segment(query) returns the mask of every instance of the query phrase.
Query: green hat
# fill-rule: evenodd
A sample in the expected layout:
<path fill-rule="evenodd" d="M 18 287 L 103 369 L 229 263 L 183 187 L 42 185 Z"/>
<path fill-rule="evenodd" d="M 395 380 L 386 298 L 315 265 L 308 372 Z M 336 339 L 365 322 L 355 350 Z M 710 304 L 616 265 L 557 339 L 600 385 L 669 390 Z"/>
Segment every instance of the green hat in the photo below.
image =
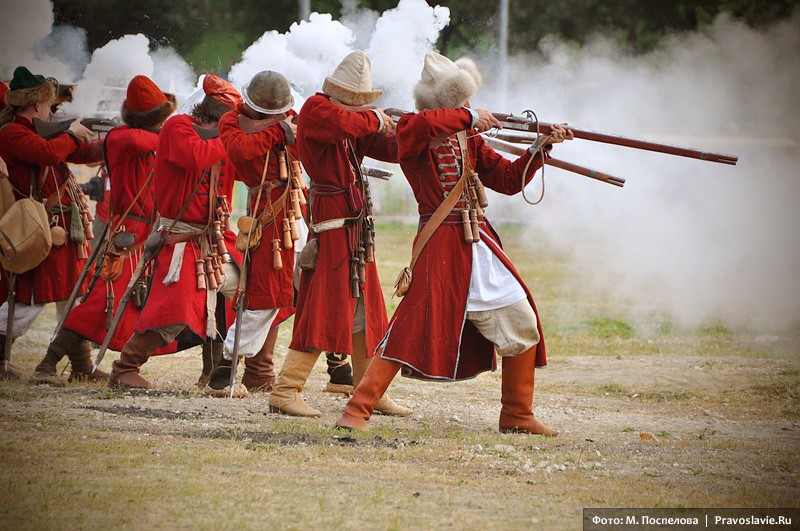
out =
<path fill-rule="evenodd" d="M 45 77 L 41 75 L 34 75 L 25 66 L 19 66 L 15 69 L 14 74 L 9 86 L 10 90 L 17 90 L 34 88 L 46 83 Z"/>

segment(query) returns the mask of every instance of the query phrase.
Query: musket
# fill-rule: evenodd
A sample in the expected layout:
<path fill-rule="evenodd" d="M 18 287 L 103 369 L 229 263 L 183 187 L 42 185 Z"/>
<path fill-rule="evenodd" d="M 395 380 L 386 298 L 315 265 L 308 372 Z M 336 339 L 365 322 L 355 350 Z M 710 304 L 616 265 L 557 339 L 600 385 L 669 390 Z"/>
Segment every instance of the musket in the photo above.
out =
<path fill-rule="evenodd" d="M 617 177 L 595 170 L 572 163 L 548 157 L 544 161 L 545 164 L 607 183 L 616 186 L 621 187 L 625 184 L 625 179 Z M 482 135 L 488 144 L 494 148 L 515 155 L 520 156 L 527 150 L 511 143 L 498 138 L 500 131 L 493 131 L 490 135 L 486 133 Z M 388 115 L 398 117 L 408 112 L 403 110 L 394 108 L 389 108 L 384 110 Z M 529 137 L 525 137 L 530 139 L 531 144 L 535 138 Z"/>
<path fill-rule="evenodd" d="M 110 342 L 121 320 L 134 287 L 136 283 L 141 277 L 146 266 L 153 261 L 163 247 L 164 241 L 164 236 L 161 231 L 156 230 L 149 235 L 145 242 L 145 247 L 144 252 L 136 267 L 121 299 L 100 349 L 97 354 L 93 367 L 92 372 L 96 370 L 103 358 Z"/>
<path fill-rule="evenodd" d="M 574 133 L 575 138 L 668 154 L 733 165 L 737 164 L 738 156 L 728 154 L 704 151 L 696 148 L 670 145 L 611 134 L 578 129 L 571 126 L 565 126 Z M 506 129 L 549 135 L 553 124 L 534 120 L 526 116 L 518 116 L 500 113 L 493 113 L 493 115 L 502 125 Z M 523 143 L 532 143 L 536 137 L 501 131 L 494 133 L 498 138 L 512 142 Z"/>
<path fill-rule="evenodd" d="M 42 137 L 49 140 L 67 131 L 75 119 L 71 119 L 57 122 L 47 122 L 34 117 L 32 121 L 37 134 Z M 90 130 L 96 133 L 107 133 L 112 129 L 120 124 L 117 119 L 93 118 L 81 119 L 81 123 Z"/>
<path fill-rule="evenodd" d="M 237 300 L 236 315 L 236 319 L 234 327 L 234 341 L 231 364 L 231 369 L 229 385 L 230 393 L 229 398 L 233 398 L 235 388 L 236 376 L 238 365 L 238 352 L 240 344 L 241 334 L 241 323 L 243 315 L 246 283 L 247 271 L 247 256 L 249 253 L 249 248 L 243 258 L 242 268 L 240 272 L 238 291 L 239 295 Z"/>
<path fill-rule="evenodd" d="M 13 331 L 15 307 L 16 287 L 16 273 L 6 271 L 8 278 L 8 294 L 7 296 L 8 310 L 6 332 L 6 339 L 4 349 L 4 368 L 5 372 L 9 372 L 9 367 L 11 351 L 11 347 L 13 340 Z"/>
<path fill-rule="evenodd" d="M 545 158 L 545 164 L 574 173 L 616 186 L 624 187 L 625 179 L 602 172 L 550 157 Z M 491 136 L 484 136 L 486 143 L 496 149 L 511 154 L 520 156 L 528 150 L 508 142 Z"/>
<path fill-rule="evenodd" d="M 379 179 L 388 181 L 393 174 L 393 172 L 379 168 L 370 166 L 362 165 L 362 173 L 366 176 Z"/>
<path fill-rule="evenodd" d="M 94 265 L 101 248 L 105 246 L 106 241 L 109 231 L 108 224 L 105 225 L 98 242 L 93 249 L 75 285 L 67 302 L 51 339 L 51 343 L 54 340 L 62 328 L 68 316 L 74 305 L 81 287 L 83 284 L 93 264 Z M 87 293 L 90 291 L 87 288 Z"/>

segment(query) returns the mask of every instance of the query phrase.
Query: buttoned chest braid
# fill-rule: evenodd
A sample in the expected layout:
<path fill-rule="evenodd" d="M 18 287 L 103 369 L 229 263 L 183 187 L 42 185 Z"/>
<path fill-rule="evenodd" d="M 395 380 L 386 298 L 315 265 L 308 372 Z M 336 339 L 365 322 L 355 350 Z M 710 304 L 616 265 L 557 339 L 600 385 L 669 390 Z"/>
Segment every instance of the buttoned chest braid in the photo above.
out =
<path fill-rule="evenodd" d="M 466 140 L 466 134 L 449 136 L 434 148 L 434 154 L 440 182 L 445 189 L 444 197 L 448 196 L 453 190 L 457 182 L 453 177 L 463 173 L 465 180 L 461 196 L 454 206 L 460 213 L 464 239 L 465 243 L 474 243 L 480 241 L 479 225 L 484 220 L 484 210 L 488 205 L 488 201 L 484 187 L 473 167 L 469 158 L 468 146 Z"/>
<path fill-rule="evenodd" d="M 480 241 L 479 224 L 483 219 L 483 210 L 488 204 L 483 186 L 470 162 L 467 144 L 466 131 L 461 131 L 456 134 L 456 145 L 449 138 L 445 139 L 446 149 L 440 144 L 430 147 L 437 159 L 437 170 L 443 186 L 450 189 L 444 192 L 444 200 L 426 221 L 421 218 L 422 227 L 415 241 L 412 251 L 411 263 L 401 271 L 395 283 L 393 296 L 402 297 L 409 291 L 413 276 L 413 270 L 422 250 L 441 223 L 451 224 L 459 222 L 454 220 L 448 221 L 454 208 L 460 208 L 465 243 L 475 243 Z M 448 177 L 454 175 L 450 168 L 460 171 L 460 177 L 454 182 Z M 445 162 L 449 157 L 453 162 Z"/>

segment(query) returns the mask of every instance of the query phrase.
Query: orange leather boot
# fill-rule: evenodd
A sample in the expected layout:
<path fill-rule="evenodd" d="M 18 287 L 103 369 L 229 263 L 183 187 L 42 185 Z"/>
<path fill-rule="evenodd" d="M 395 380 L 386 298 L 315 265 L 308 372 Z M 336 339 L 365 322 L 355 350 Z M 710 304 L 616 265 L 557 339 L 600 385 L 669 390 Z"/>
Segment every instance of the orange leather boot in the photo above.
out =
<path fill-rule="evenodd" d="M 381 400 L 393 379 L 401 368 L 401 364 L 397 362 L 386 360 L 376 355 L 370 364 L 347 405 L 343 414 L 336 423 L 336 427 L 362 431 L 367 430 L 367 423 L 376 404 Z"/>
<path fill-rule="evenodd" d="M 558 432 L 548 427 L 536 419 L 532 411 L 532 406 L 534 390 L 536 351 L 536 346 L 515 357 L 504 357 L 502 361 L 502 394 L 501 401 L 502 405 L 499 422 L 499 432 L 514 432 L 535 434 L 547 436 L 556 436 Z"/>

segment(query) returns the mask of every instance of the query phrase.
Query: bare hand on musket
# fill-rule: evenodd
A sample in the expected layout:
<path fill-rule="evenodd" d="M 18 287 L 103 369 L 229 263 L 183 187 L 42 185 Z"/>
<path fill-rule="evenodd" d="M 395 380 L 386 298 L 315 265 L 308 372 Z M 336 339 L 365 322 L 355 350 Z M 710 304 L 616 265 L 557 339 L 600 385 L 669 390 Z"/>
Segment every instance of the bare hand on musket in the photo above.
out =
<path fill-rule="evenodd" d="M 574 134 L 572 130 L 567 128 L 567 124 L 552 124 L 550 134 L 546 138 L 544 144 L 545 145 L 560 143 L 566 140 L 570 140 L 574 139 Z"/>
<path fill-rule="evenodd" d="M 86 127 L 81 123 L 80 119 L 75 119 L 70 125 L 68 129 L 80 142 L 84 143 L 88 143 L 94 138 L 94 134 L 91 130 Z"/>
<path fill-rule="evenodd" d="M 484 109 L 474 109 L 474 111 L 478 116 L 478 120 L 475 126 L 476 129 L 481 133 L 488 131 L 494 128 L 502 129 L 502 125 L 498 120 L 491 112 Z"/>
<path fill-rule="evenodd" d="M 396 127 L 396 123 L 389 115 L 385 113 L 384 109 L 378 108 L 373 109 L 373 111 L 379 114 L 382 118 L 383 127 L 377 131 L 379 133 L 386 134 L 394 132 Z"/>
<path fill-rule="evenodd" d="M 5 162 L 1 157 L 0 160 L 0 178 L 8 178 L 9 176 L 7 166 Z"/>
<path fill-rule="evenodd" d="M 287 116 L 283 121 L 288 125 L 294 137 L 296 137 L 297 133 L 296 116 Z"/>

